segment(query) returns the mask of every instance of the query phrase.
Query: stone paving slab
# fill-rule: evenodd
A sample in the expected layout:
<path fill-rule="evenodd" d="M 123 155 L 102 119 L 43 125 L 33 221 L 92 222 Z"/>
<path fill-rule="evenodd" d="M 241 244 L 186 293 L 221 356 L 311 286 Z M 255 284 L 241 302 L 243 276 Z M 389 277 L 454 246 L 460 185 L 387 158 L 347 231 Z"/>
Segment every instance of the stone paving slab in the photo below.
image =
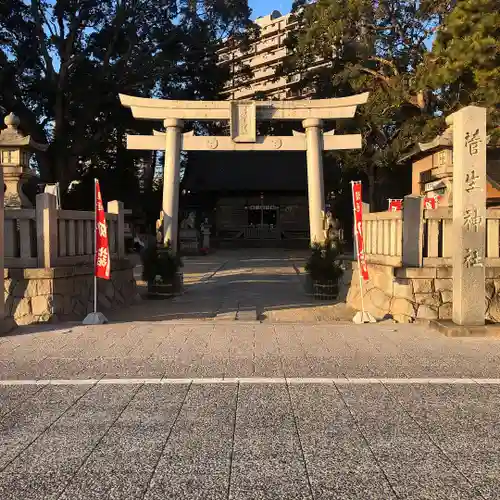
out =
<path fill-rule="evenodd" d="M 472 386 L 467 389 L 458 385 L 445 385 L 431 388 L 424 385 L 390 387 L 392 394 L 418 424 L 427 430 L 431 438 L 436 444 L 457 466 L 460 470 L 467 471 L 467 476 L 477 487 L 483 498 L 493 499 L 498 497 L 500 467 L 499 469 L 500 458 L 498 416 L 496 409 L 500 403 L 500 388 L 494 387 Z"/>
<path fill-rule="evenodd" d="M 136 499 L 143 498 L 163 449 L 163 445 L 171 432 L 188 389 L 184 386 L 145 386 L 141 388 L 102 441 L 98 445 L 87 461 L 80 468 L 61 498 L 74 500 L 91 498 Z"/>
<path fill-rule="evenodd" d="M 292 410 L 290 406 L 287 386 L 280 384 L 265 386 L 240 386 L 234 440 L 234 451 L 231 472 L 230 498 L 240 499 L 259 498 L 312 498 L 309 481 Z"/>
<path fill-rule="evenodd" d="M 54 327 L 52 332 L 26 332 L 8 337 L 0 344 L 0 379 L 24 378 L 29 379 L 43 378 L 154 377 L 220 377 L 285 375 L 289 377 L 457 377 L 500 378 L 500 339 L 466 339 L 442 337 L 420 325 L 357 325 L 277 324 L 234 322 L 227 323 L 171 322 L 142 323 L 135 322 L 94 327 L 78 325 Z"/>
<path fill-rule="evenodd" d="M 397 498 L 384 476 L 384 472 L 354 422 L 345 404 L 333 385 L 294 385 L 290 387 L 291 398 L 297 421 L 298 429 L 311 481 L 314 499 L 372 498 Z"/>
<path fill-rule="evenodd" d="M 14 387 L 0 385 L 0 397 L 4 402 L 10 398 L 20 403 L 16 410 L 0 418 L 1 432 L 0 455 L 3 459 L 0 474 L 0 498 L 7 500 L 59 498 L 68 499 L 151 499 L 170 498 L 273 499 L 277 498 L 352 499 L 428 498 L 494 499 L 499 497 L 497 409 L 500 398 L 500 384 L 389 384 L 349 381 L 341 383 L 319 383 L 297 380 L 290 384 L 247 382 L 220 384 L 210 382 L 150 384 L 127 382 L 121 384 L 49 386 L 33 393 L 34 384 Z"/>
<path fill-rule="evenodd" d="M 42 435 L 31 444 L 8 469 L 4 470 L 0 479 L 0 497 L 5 498 L 11 491 L 16 491 L 19 499 L 58 498 L 74 475 L 117 419 L 121 411 L 128 405 L 136 390 L 133 386 L 119 387 L 121 388 L 100 386 L 88 392 L 67 412 Z"/>
<path fill-rule="evenodd" d="M 192 385 L 190 389 L 162 455 L 148 489 L 145 499 L 173 498 L 184 498 L 193 489 L 203 493 L 208 498 L 227 498 L 236 400 L 235 386 Z"/>
<path fill-rule="evenodd" d="M 461 498 L 480 498 L 479 493 L 464 472 L 429 439 L 428 432 L 417 424 L 392 397 L 385 387 L 377 386 L 364 387 L 338 386 L 339 393 L 344 401 L 381 466 L 392 488 L 398 497 L 417 499 L 426 498 L 440 499 Z"/>
<path fill-rule="evenodd" d="M 65 412 L 69 410 L 82 397 L 90 391 L 91 387 L 76 387 L 61 386 L 45 388 L 41 391 L 35 392 L 31 398 L 27 398 L 13 411 L 2 417 L 0 424 L 0 470 L 0 474 L 28 448 L 35 442 L 38 437 L 50 429 Z M 10 396 L 10 389 L 1 389 L 6 392 L 6 399 Z M 14 398 L 20 397 L 16 393 Z M 0 493 L 0 498 L 4 497 Z"/>

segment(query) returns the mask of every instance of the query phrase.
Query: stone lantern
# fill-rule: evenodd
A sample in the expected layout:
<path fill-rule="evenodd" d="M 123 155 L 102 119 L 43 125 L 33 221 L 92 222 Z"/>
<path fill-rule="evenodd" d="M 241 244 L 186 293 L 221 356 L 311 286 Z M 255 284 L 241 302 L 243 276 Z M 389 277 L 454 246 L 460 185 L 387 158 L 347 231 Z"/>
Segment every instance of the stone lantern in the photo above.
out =
<path fill-rule="evenodd" d="M 4 200 L 4 206 L 8 208 L 32 208 L 32 204 L 23 192 L 23 187 L 29 179 L 33 176 L 33 172 L 29 165 L 30 158 L 33 151 L 47 151 L 48 145 L 39 144 L 33 141 L 30 136 L 24 136 L 18 129 L 20 122 L 19 118 L 12 113 L 5 117 L 4 122 L 7 128 L 0 131 L 0 166 L 3 170 L 5 187 Z"/>

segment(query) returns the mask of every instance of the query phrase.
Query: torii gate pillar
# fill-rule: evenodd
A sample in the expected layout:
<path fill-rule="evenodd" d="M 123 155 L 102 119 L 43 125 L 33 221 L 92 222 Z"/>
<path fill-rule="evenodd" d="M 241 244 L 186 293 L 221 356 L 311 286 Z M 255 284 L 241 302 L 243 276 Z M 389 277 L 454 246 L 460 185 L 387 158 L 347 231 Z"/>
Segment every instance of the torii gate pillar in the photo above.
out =
<path fill-rule="evenodd" d="M 165 137 L 165 153 L 163 183 L 162 209 L 164 214 L 163 225 L 163 231 L 164 245 L 166 246 L 170 243 L 173 252 L 177 252 L 178 242 L 178 218 L 179 196 L 180 174 L 180 158 L 183 121 L 175 118 L 164 119 L 164 125 L 166 130 Z"/>
<path fill-rule="evenodd" d="M 306 140 L 307 173 L 308 191 L 309 218 L 310 234 L 310 240 L 311 244 L 324 242 L 324 225 L 322 213 L 325 209 L 324 183 L 323 170 L 323 157 L 322 120 L 311 118 L 303 121 L 303 126 L 305 130 Z"/>

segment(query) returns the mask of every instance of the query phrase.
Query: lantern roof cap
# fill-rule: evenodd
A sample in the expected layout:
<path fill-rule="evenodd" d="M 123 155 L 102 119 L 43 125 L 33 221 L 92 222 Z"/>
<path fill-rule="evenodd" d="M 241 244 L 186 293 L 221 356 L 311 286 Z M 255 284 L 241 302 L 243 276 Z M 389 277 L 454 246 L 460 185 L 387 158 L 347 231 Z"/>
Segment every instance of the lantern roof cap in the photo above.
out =
<path fill-rule="evenodd" d="M 0 131 L 0 147 L 4 146 L 13 147 L 28 147 L 33 150 L 38 151 L 45 151 L 49 148 L 47 144 L 41 144 L 31 139 L 31 136 L 25 135 L 19 130 L 20 120 L 15 114 L 11 112 L 4 119 L 4 123 L 7 127 Z"/>

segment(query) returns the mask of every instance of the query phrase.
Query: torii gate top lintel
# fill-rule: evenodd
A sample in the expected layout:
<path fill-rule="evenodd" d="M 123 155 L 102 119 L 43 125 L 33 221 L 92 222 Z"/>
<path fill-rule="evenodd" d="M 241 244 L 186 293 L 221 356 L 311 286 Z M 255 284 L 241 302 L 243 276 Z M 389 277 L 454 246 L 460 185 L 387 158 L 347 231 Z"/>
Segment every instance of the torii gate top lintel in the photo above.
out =
<path fill-rule="evenodd" d="M 309 118 L 324 119 L 350 118 L 354 116 L 357 106 L 366 103 L 369 96 L 368 92 L 360 94 L 346 97 L 327 99 L 293 101 L 294 100 L 258 101 L 241 100 L 233 101 L 191 101 L 144 98 L 119 94 L 120 100 L 122 105 L 130 108 L 134 117 L 140 119 L 153 119 L 162 120 L 170 118 L 189 120 L 231 120 L 236 115 L 251 113 L 256 120 L 301 120 Z"/>
<path fill-rule="evenodd" d="M 310 118 L 315 118 L 321 120 L 331 120 L 339 118 L 351 118 L 355 115 L 357 106 L 366 103 L 369 93 L 365 93 L 346 97 L 340 97 L 332 99 L 323 99 L 292 101 L 183 101 L 164 99 L 151 99 L 120 94 L 120 101 L 122 105 L 130 109 L 135 118 L 146 120 L 165 120 L 171 118 L 183 120 L 229 120 L 231 125 L 233 141 L 238 142 L 255 142 L 256 126 L 257 120 L 304 120 Z"/>
<path fill-rule="evenodd" d="M 185 150 L 215 149 L 224 150 L 305 150 L 305 140 L 300 138 L 305 134 L 297 132 L 292 137 L 257 137 L 257 121 L 276 120 L 302 120 L 304 127 L 321 127 L 321 121 L 342 118 L 352 118 L 355 114 L 358 105 L 366 103 L 369 92 L 346 97 L 328 99 L 289 101 L 189 101 L 143 98 L 119 94 L 122 105 L 131 109 L 133 116 L 139 119 L 162 120 L 167 128 L 181 124 L 180 120 L 228 120 L 230 124 L 230 137 L 196 137 L 191 133 L 184 133 L 181 148 Z M 358 134 L 333 137 L 333 132 L 325 132 L 324 137 L 323 149 L 358 149 L 361 145 L 361 138 Z M 155 136 L 128 136 L 128 149 L 163 149 L 164 144 L 161 133 Z"/>

